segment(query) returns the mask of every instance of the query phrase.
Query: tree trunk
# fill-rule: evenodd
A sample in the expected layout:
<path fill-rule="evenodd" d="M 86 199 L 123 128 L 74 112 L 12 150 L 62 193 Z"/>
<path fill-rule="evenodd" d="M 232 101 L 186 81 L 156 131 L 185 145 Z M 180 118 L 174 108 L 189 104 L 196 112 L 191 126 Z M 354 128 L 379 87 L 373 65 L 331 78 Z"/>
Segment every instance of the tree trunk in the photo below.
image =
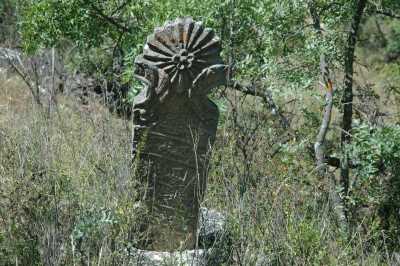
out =
<path fill-rule="evenodd" d="M 320 128 L 318 132 L 314 146 L 314 151 L 318 173 L 322 178 L 326 179 L 329 185 L 329 199 L 332 204 L 332 209 L 341 228 L 347 228 L 345 216 L 343 210 L 343 204 L 336 190 L 336 183 L 334 174 L 329 172 L 327 164 L 329 165 L 328 161 L 328 157 L 325 152 L 325 145 L 327 132 L 328 132 L 331 120 L 333 105 L 333 84 L 330 76 L 330 72 L 328 62 L 324 53 L 320 54 L 321 88 L 326 91 L 325 98 L 325 103 L 323 115 Z M 313 26 L 319 36 L 323 38 L 324 36 L 320 21 L 320 17 L 315 7 L 315 3 L 310 1 L 309 6 L 310 14 L 313 20 Z"/>
<path fill-rule="evenodd" d="M 346 147 L 351 141 L 353 98 L 353 76 L 354 70 L 353 65 L 355 57 L 355 48 L 361 20 L 367 1 L 368 0 L 356 0 L 355 7 L 350 28 L 348 33 L 347 46 L 345 50 L 344 63 L 344 86 L 342 98 L 343 113 L 342 122 L 341 147 L 342 153 L 340 175 L 340 183 L 342 187 L 344 195 L 347 196 L 349 188 L 349 159 L 346 151 Z"/>

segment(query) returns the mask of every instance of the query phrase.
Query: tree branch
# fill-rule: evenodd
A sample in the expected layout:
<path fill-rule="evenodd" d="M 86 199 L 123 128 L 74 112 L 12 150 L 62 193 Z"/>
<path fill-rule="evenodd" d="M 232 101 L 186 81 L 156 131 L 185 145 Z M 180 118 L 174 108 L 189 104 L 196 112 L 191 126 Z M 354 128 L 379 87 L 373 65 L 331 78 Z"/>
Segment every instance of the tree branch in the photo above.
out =
<path fill-rule="evenodd" d="M 398 14 L 393 13 L 392 11 L 384 10 L 376 10 L 375 13 L 378 14 L 393 18 L 398 19 L 400 19 L 400 15 Z"/>
<path fill-rule="evenodd" d="M 108 16 L 100 9 L 92 3 L 91 2 L 91 6 L 93 10 L 94 11 L 95 11 L 94 15 L 96 15 L 102 18 L 107 22 L 112 25 L 116 27 L 116 28 L 124 33 L 132 31 L 127 27 L 118 22 L 115 18 Z"/>
<path fill-rule="evenodd" d="M 268 106 L 274 116 L 277 116 L 282 127 L 285 129 L 289 128 L 290 124 L 288 120 L 281 112 L 278 106 L 273 99 L 271 95 L 271 92 L 265 89 L 259 89 L 255 87 L 257 86 L 253 83 L 249 85 L 244 85 L 234 81 L 226 85 L 231 88 L 241 92 L 245 94 L 263 98 L 264 103 Z"/>
<path fill-rule="evenodd" d="M 12 68 L 28 87 L 32 95 L 32 96 L 37 104 L 42 107 L 43 105 L 40 99 L 39 91 L 39 87 L 37 77 L 36 80 L 35 85 L 33 85 L 30 77 L 25 73 L 24 74 L 24 70 L 21 70 L 13 60 L 12 57 L 7 50 L 0 49 L 0 55 L 2 55 L 7 61 L 10 67 Z M 23 68 L 24 68 L 24 66 L 19 55 L 15 53 L 14 58 L 17 60 L 19 65 Z"/>

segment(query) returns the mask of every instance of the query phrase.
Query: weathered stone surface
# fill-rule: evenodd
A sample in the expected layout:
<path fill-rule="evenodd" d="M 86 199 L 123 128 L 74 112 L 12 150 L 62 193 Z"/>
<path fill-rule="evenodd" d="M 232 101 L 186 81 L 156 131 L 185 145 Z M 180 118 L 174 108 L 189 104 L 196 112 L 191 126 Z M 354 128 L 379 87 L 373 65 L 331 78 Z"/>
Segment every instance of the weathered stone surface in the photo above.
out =
<path fill-rule="evenodd" d="M 222 214 L 215 210 L 204 208 L 200 208 L 199 227 L 199 245 L 203 248 L 208 248 L 214 246 L 215 243 L 219 241 L 227 235 L 225 231 L 225 226 L 226 218 Z"/>
<path fill-rule="evenodd" d="M 206 95 L 216 86 L 225 84 L 226 68 L 220 56 L 220 41 L 211 29 L 205 28 L 201 22 L 195 22 L 190 18 L 179 18 L 174 21 L 168 22 L 161 28 L 156 28 L 153 34 L 148 37 L 143 53 L 135 59 L 135 74 L 144 86 L 141 92 L 134 100 L 133 117 L 134 121 L 133 138 L 133 155 L 141 181 L 148 188 L 143 194 L 150 213 L 147 225 L 149 240 L 144 246 L 149 249 L 158 250 L 191 249 L 195 246 L 198 220 L 199 204 L 205 191 L 210 149 L 214 141 L 218 122 L 218 108 Z"/>
<path fill-rule="evenodd" d="M 220 265 L 226 261 L 231 247 L 226 244 L 226 236 L 229 235 L 225 231 L 225 225 L 226 219 L 222 214 L 216 211 L 205 208 L 200 208 L 199 231 L 199 240 L 202 244 L 198 250 L 187 250 L 172 252 L 161 252 L 136 249 L 131 250 L 129 256 L 130 265 L 138 265 L 145 266 L 149 265 L 154 266 L 178 265 L 187 266 L 211 266 Z M 226 248 L 228 250 L 221 250 Z"/>
<path fill-rule="evenodd" d="M 142 250 L 136 249 L 131 252 L 129 265 L 152 266 L 173 266 L 177 265 L 182 266 L 205 266 L 207 265 L 205 253 L 205 250 L 191 250 L 172 252 L 162 252 Z"/>
<path fill-rule="evenodd" d="M 215 210 L 209 209 L 203 207 L 200 210 L 198 246 L 206 251 L 204 261 L 206 262 L 205 265 L 220 265 L 227 262 L 228 258 L 231 257 L 232 249 L 232 245 L 231 236 L 227 230 L 226 225 L 226 217 L 221 213 Z"/>

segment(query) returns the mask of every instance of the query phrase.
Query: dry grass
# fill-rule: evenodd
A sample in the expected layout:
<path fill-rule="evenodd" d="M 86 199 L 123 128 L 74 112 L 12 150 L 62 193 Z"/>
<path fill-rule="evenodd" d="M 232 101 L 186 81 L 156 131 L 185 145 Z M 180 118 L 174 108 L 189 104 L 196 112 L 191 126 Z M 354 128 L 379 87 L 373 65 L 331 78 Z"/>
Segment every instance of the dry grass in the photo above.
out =
<path fill-rule="evenodd" d="M 134 200 L 136 196 L 136 185 L 130 163 L 130 122 L 118 119 L 93 99 L 85 107 L 69 96 L 58 96 L 57 108 L 50 114 L 34 105 L 29 92 L 18 79 L 2 77 L 0 86 L 0 264 L 12 264 L 27 265 L 33 262 L 40 265 L 83 265 L 95 263 L 99 265 L 122 265 L 128 262 L 130 248 L 141 239 L 137 227 L 142 214 L 140 207 Z M 257 260 L 262 265 L 378 265 L 388 263 L 388 259 L 373 248 L 365 252 L 368 236 L 357 234 L 349 238 L 337 226 L 327 195 L 331 189 L 324 180 L 319 180 L 314 173 L 314 163 L 307 151 L 308 141 L 312 141 L 314 132 L 312 127 L 304 129 L 299 133 L 281 131 L 272 116 L 256 101 L 249 99 L 244 104 L 236 106 L 237 113 L 228 110 L 219 130 L 213 154 L 212 168 L 209 179 L 207 195 L 203 205 L 218 209 L 228 218 L 227 229 L 230 233 L 231 243 L 227 252 L 231 254 L 231 260 L 227 265 L 255 265 Z M 291 136 L 289 141 L 282 144 L 278 153 L 274 152 L 287 133 Z M 307 98 L 310 108 L 317 108 L 312 99 Z M 299 130 L 308 121 L 297 121 Z M 293 112 L 301 112 L 293 106 Z M 232 110 L 228 102 L 227 109 Z M 238 96 L 231 95 L 231 100 Z"/>

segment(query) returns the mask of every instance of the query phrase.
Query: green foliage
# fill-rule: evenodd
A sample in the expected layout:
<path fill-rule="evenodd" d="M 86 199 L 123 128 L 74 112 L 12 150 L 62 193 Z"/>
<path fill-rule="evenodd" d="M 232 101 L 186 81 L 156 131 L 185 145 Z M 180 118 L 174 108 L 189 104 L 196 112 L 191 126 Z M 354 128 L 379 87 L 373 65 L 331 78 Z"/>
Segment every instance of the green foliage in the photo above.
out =
<path fill-rule="evenodd" d="M 370 232 L 374 238 L 380 239 L 390 246 L 391 248 L 398 249 L 400 226 L 400 170 L 400 126 L 396 125 L 391 125 L 380 127 L 375 127 L 367 125 L 361 125 L 355 133 L 354 140 L 351 149 L 351 158 L 357 166 L 354 178 L 351 196 L 352 208 L 359 210 L 363 208 L 369 208 L 370 217 L 357 217 L 358 223 L 362 219 L 367 219 L 369 224 L 375 231 Z"/>
<path fill-rule="evenodd" d="M 396 21 L 391 23 L 389 38 L 389 42 L 387 47 L 387 51 L 390 53 L 400 54 L 400 22 Z"/>
<path fill-rule="evenodd" d="M 23 43 L 26 50 L 32 52 L 41 47 L 64 46 L 67 41 L 84 50 L 84 55 L 88 54 L 88 48 L 101 48 L 102 52 L 112 57 L 113 48 L 122 49 L 125 57 L 125 78 L 131 80 L 133 58 L 140 52 L 147 35 L 153 31 L 154 27 L 162 25 L 166 21 L 181 16 L 190 16 L 203 21 L 206 25 L 215 29 L 222 39 L 226 61 L 235 66 L 235 78 L 241 80 L 264 80 L 268 77 L 268 87 L 281 92 L 283 83 L 286 90 L 310 88 L 316 79 L 319 67 L 319 55 L 323 52 L 327 54 L 334 65 L 338 65 L 342 55 L 343 44 L 345 36 L 341 28 L 348 19 L 352 5 L 347 1 L 336 2 L 328 1 L 316 1 L 316 7 L 321 14 L 321 20 L 325 28 L 324 39 L 318 36 L 309 18 L 309 10 L 306 1 L 256 1 L 252 0 L 230 1 L 205 0 L 200 2 L 191 0 L 169 1 L 131 1 L 122 5 L 120 1 L 99 1 L 67 0 L 59 1 L 42 0 L 27 2 L 21 25 Z"/>
<path fill-rule="evenodd" d="M 173 1 L 165 0 L 128 1 L 114 0 L 110 1 L 86 0 L 41 0 L 24 2 L 20 26 L 23 46 L 31 53 L 41 47 L 64 47 L 68 44 L 76 46 L 80 59 L 74 67 L 84 72 L 105 74 L 112 65 L 115 57 L 120 56 L 124 57 L 123 72 L 123 80 L 131 85 L 133 95 L 137 93 L 138 87 L 132 82 L 133 62 L 135 57 L 141 50 L 147 36 L 158 26 L 179 16 L 191 16 L 216 30 L 223 43 L 225 61 L 234 66 L 235 80 L 262 81 L 265 86 L 281 95 L 300 94 L 306 89 L 312 89 L 319 76 L 319 57 L 322 52 L 328 57 L 333 71 L 342 67 L 343 51 L 346 40 L 346 31 L 355 2 L 343 0 L 339 1 L 324 0 L 312 1 L 320 17 L 320 21 L 323 28 L 323 37 L 315 30 L 309 9 L 310 1 L 298 0 L 273 1 L 269 0 L 257 1 L 253 0 L 227 1 L 206 0 L 202 1 L 186 0 Z M 379 4 L 370 5 L 369 10 L 385 8 L 398 8 L 396 1 L 385 1 Z M 397 47 L 396 41 L 389 45 L 391 51 Z"/>
<path fill-rule="evenodd" d="M 51 47 L 61 44 L 67 40 L 73 40 L 79 46 L 83 48 L 97 47 L 101 44 L 108 38 L 117 39 L 117 32 L 113 30 L 111 25 L 104 23 L 98 15 L 94 14 L 90 8 L 92 4 L 99 4 L 92 1 L 83 1 L 79 0 L 75 1 L 52 1 L 42 0 L 40 1 L 27 1 L 24 11 L 24 20 L 21 21 L 22 35 L 24 42 L 25 49 L 29 52 L 33 52 L 42 46 Z M 112 8 L 113 1 L 109 1 L 109 5 L 107 4 L 106 8 Z"/>

